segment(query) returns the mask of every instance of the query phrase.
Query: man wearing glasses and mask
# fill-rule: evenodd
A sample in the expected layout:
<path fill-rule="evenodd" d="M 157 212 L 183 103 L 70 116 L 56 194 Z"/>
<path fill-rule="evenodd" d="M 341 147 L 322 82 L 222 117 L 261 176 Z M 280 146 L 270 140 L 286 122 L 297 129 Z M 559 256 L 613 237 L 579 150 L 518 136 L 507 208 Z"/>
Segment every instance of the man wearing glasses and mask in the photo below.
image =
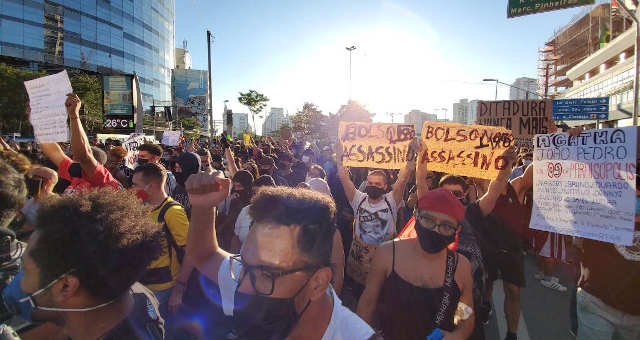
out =
<path fill-rule="evenodd" d="M 215 307 L 232 317 L 233 331 L 239 339 L 366 339 L 375 337 L 373 330 L 355 315 L 343 306 L 330 285 L 333 274 L 330 261 L 333 235 L 335 207 L 330 198 L 310 191 L 279 187 L 261 189 L 253 199 L 250 211 L 253 223 L 240 255 L 233 256 L 218 247 L 215 234 L 215 206 L 229 194 L 230 181 L 218 174 L 200 173 L 189 178 L 187 186 L 193 211 L 188 240 L 187 252 L 203 275 L 213 282 L 214 290 L 220 293 L 220 305 Z"/>

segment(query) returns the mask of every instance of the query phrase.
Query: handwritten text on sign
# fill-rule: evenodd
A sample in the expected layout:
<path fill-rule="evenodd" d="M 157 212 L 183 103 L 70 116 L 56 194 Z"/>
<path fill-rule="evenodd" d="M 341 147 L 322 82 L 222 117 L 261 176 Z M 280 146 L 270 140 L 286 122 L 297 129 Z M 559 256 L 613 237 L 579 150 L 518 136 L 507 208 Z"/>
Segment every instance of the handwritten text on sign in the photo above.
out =
<path fill-rule="evenodd" d="M 339 137 L 343 145 L 343 161 L 345 166 L 358 167 L 364 167 L 388 169 L 399 169 L 405 166 L 408 157 L 413 157 L 413 155 L 407 155 L 410 143 L 415 137 L 415 127 L 411 124 L 395 124 L 352 122 L 340 122 L 339 131 Z"/>
<path fill-rule="evenodd" d="M 501 126 L 511 130 L 516 140 L 516 144 L 520 146 L 532 146 L 532 139 L 535 134 L 540 134 L 547 133 L 547 123 L 552 119 L 553 109 L 553 102 L 550 100 L 510 100 L 506 101 L 482 101 L 478 102 L 478 124 L 492 126 Z"/>
<path fill-rule="evenodd" d="M 419 159 L 419 166 L 427 166 L 428 170 L 443 172 L 456 175 L 490 179 L 496 178 L 499 172 L 507 165 L 502 156 L 503 152 L 513 144 L 513 138 L 510 131 L 504 128 L 441 122 L 427 122 L 423 126 L 422 133 L 423 151 Z"/>
<path fill-rule="evenodd" d="M 586 238 L 623 245 L 631 245 L 634 230 L 635 200 L 636 149 L 637 133 L 636 127 L 587 130 L 578 136 L 572 137 L 565 133 L 540 135 L 534 137 L 534 189 L 533 211 L 529 228 Z"/>
<path fill-rule="evenodd" d="M 68 94 L 73 92 L 66 70 L 52 75 L 51 75 L 24 82 L 29 98 L 31 110 L 30 121 L 34 129 L 34 135 L 39 143 L 65 142 L 69 140 L 69 130 L 67 126 L 67 114 L 65 103 Z"/>

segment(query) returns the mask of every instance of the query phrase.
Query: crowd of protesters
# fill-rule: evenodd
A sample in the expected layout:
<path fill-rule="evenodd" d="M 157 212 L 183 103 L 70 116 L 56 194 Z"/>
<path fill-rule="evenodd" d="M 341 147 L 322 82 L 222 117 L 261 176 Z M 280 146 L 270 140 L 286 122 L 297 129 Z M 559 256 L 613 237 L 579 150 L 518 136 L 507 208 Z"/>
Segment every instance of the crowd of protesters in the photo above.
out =
<path fill-rule="evenodd" d="M 407 165 L 399 170 L 348 168 L 342 164 L 342 144 L 327 140 L 259 138 L 248 143 L 222 137 L 210 141 L 184 140 L 177 146 L 146 144 L 139 146 L 136 164 L 131 168 L 124 163 L 128 153 L 116 139 L 98 143 L 88 138 L 78 117 L 81 101 L 72 93 L 66 100 L 71 143 L 12 144 L 0 139 L 0 232 L 27 243 L 18 272 L 2 293 L 6 305 L 31 325 L 20 332 L 24 339 L 429 339 L 485 339 L 485 326 L 492 313 L 492 283 L 499 278 L 504 282 L 504 316 L 508 330 L 505 339 L 517 339 L 527 252 L 535 256 L 538 269 L 535 277 L 544 287 L 562 292 L 578 283 L 566 312 L 572 315 L 568 330 L 580 339 L 640 339 L 640 258 L 637 251 L 612 244 L 529 230 L 532 205 L 533 170 L 531 150 L 508 149 L 503 155 L 507 166 L 491 181 L 429 171 L 429 164 L 415 164 L 423 146 L 416 140 L 411 145 Z M 560 283 L 555 268 L 564 263 L 576 269 L 575 282 Z M 636 235 L 639 210 L 636 203 Z"/>

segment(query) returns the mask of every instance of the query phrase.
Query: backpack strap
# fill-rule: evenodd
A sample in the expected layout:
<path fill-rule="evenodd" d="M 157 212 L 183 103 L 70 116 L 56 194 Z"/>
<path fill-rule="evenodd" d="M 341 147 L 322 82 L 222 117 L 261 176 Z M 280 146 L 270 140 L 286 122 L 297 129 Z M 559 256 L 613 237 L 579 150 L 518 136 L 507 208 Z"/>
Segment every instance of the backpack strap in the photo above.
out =
<path fill-rule="evenodd" d="M 182 206 L 178 202 L 170 200 L 172 201 L 167 201 L 161 209 L 158 215 L 158 223 L 163 223 L 163 230 L 166 238 L 169 244 L 169 257 L 172 262 L 172 257 L 171 248 L 175 249 L 178 257 L 178 262 L 182 263 L 184 256 L 184 249 L 179 247 L 168 226 L 164 217 L 168 209 L 174 206 Z M 168 200 L 169 198 L 165 199 Z"/>

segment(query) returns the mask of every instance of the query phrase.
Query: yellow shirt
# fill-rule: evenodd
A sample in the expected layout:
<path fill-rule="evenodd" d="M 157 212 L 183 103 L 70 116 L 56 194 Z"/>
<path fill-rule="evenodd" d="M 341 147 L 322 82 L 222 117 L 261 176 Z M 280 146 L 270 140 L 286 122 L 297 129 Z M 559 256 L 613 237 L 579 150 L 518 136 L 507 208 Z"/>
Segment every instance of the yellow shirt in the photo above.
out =
<path fill-rule="evenodd" d="M 147 284 L 148 288 L 154 291 L 158 291 L 165 290 L 174 286 L 175 282 L 180 270 L 180 264 L 175 249 L 171 249 L 171 258 L 169 258 L 169 249 L 170 245 L 165 237 L 163 240 L 163 252 L 161 256 L 153 262 L 147 269 L 165 273 L 166 282 L 155 284 Z M 178 246 L 182 247 L 186 246 L 189 226 L 189 222 L 185 211 L 182 206 L 176 205 L 171 207 L 165 212 L 164 219 L 168 227 Z M 169 201 L 175 201 L 169 196 L 162 204 L 151 212 L 149 216 L 153 222 L 157 222 L 160 211 Z M 170 279 L 168 274 L 170 268 Z"/>

